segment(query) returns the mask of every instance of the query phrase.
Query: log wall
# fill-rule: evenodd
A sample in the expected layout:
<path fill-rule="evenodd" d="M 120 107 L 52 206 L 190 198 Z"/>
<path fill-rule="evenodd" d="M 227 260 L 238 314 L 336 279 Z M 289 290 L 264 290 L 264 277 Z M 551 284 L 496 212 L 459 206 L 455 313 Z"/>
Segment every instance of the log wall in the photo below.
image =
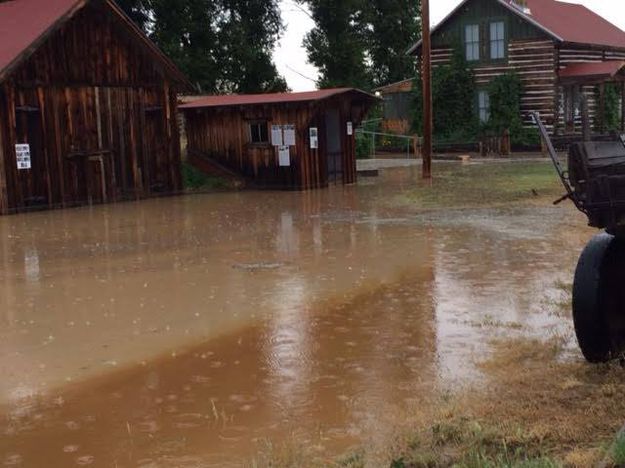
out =
<path fill-rule="evenodd" d="M 177 105 L 175 88 L 166 77 L 153 55 L 146 52 L 139 39 L 104 6 L 96 3 L 87 6 L 55 32 L 0 84 L 0 212 L 5 213 L 37 207 L 60 207 L 140 197 L 160 192 L 174 192 L 181 189 L 179 137 L 175 118 Z M 15 147 L 17 143 L 28 143 L 31 147 L 32 170 L 17 170 Z"/>
<path fill-rule="evenodd" d="M 523 85 L 523 93 L 521 97 L 521 111 L 526 125 L 532 125 L 530 113 L 537 111 L 541 113 L 547 125 L 549 130 L 553 130 L 553 124 L 556 119 L 556 90 L 557 86 L 556 63 L 557 54 L 554 42 L 546 39 L 524 39 L 508 41 L 508 61 L 500 63 L 479 63 L 472 66 L 475 76 L 477 88 L 486 88 L 493 78 L 514 70 L 519 76 Z M 452 49 L 447 47 L 437 47 L 432 50 L 433 66 L 447 65 L 451 59 Z"/>

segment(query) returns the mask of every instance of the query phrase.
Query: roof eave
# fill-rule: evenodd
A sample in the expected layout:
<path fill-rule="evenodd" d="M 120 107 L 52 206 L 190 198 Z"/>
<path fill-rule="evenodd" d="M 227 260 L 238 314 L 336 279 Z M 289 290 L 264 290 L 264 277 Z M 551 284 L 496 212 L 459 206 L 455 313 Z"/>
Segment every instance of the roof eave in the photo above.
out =
<path fill-rule="evenodd" d="M 60 29 L 64 25 L 78 12 L 85 6 L 88 0 L 77 0 L 71 8 L 46 30 L 41 34 L 25 49 L 0 71 L 0 83 L 4 82 L 13 71 L 24 61 L 31 57 L 36 50 L 45 42 L 49 36 Z"/>
<path fill-rule="evenodd" d="M 563 39 L 555 33 L 542 25 L 531 17 L 514 7 L 504 0 L 497 0 L 497 2 L 510 11 L 525 20 L 552 37 L 554 39 L 563 43 Z M 455 8 L 441 21 L 432 28 L 430 34 L 431 35 L 435 34 L 439 28 L 452 18 L 459 10 L 471 0 L 464 0 Z M 406 55 L 414 55 L 420 48 L 422 44 L 422 39 L 417 42 L 417 43 L 407 50 Z"/>

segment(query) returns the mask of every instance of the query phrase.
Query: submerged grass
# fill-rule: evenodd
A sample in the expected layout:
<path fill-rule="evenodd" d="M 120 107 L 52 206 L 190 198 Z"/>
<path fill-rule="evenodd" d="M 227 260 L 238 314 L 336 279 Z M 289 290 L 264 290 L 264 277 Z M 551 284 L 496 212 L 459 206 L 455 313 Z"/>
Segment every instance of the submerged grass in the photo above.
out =
<path fill-rule="evenodd" d="M 433 183 L 424 182 L 399 197 L 398 204 L 415 206 L 420 209 L 457 208 L 480 206 L 489 206 L 549 198 L 557 199 L 563 194 L 563 188 L 551 163 L 543 161 L 531 161 L 529 162 L 514 162 L 441 166 L 435 173 Z"/>
<path fill-rule="evenodd" d="M 183 185 L 186 191 L 201 191 L 222 190 L 232 188 L 232 184 L 228 181 L 222 178 L 209 176 L 200 171 L 188 163 L 183 163 L 182 167 Z"/>
<path fill-rule="evenodd" d="M 625 421 L 625 372 L 618 364 L 590 365 L 577 356 L 569 356 L 564 345 L 570 338 L 565 332 L 543 340 L 524 337 L 493 342 L 493 354 L 479 365 L 486 378 L 481 385 L 433 397 L 406 411 L 404 419 L 398 421 L 398 435 L 382 447 L 366 447 L 338 461 L 321 460 L 309 451 L 281 449 L 264 459 L 272 462 L 261 465 L 281 467 L 310 466 L 420 468 L 438 467 L 481 468 L 499 467 L 526 468 L 621 466 L 625 463 L 625 433 L 614 438 Z"/>

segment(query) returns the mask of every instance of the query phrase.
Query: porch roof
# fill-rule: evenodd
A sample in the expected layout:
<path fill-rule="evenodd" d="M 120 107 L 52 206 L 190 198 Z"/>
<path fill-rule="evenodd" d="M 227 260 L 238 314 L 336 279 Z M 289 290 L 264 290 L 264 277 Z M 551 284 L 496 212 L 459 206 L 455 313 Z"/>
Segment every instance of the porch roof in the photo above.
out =
<path fill-rule="evenodd" d="M 559 71 L 559 78 L 562 83 L 599 83 L 609 81 L 621 81 L 625 80 L 625 75 L 623 71 L 625 67 L 625 61 L 617 60 L 609 60 L 611 61 L 595 62 L 577 63 L 569 65 Z"/>

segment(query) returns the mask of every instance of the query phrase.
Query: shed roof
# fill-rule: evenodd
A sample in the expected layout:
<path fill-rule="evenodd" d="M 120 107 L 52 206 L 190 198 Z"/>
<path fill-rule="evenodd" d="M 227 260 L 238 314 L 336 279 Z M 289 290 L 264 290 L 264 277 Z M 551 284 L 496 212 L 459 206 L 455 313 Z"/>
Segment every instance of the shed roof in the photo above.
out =
<path fill-rule="evenodd" d="M 582 5 L 568 3 L 556 0 L 525 0 L 528 9 L 519 8 L 514 0 L 493 0 L 543 31 L 557 41 L 562 42 L 597 45 L 625 49 L 625 32 L 604 18 Z M 463 0 L 450 14 L 432 29 L 433 34 L 472 0 Z M 422 46 L 420 41 L 409 49 L 408 53 L 414 53 Z"/>
<path fill-rule="evenodd" d="M 354 93 L 359 95 L 363 98 L 370 100 L 377 100 L 378 98 L 366 92 L 353 88 L 335 88 L 308 92 L 286 93 L 250 94 L 232 95 L 221 95 L 205 96 L 181 106 L 180 109 L 193 109 L 219 107 L 256 105 L 318 101 L 343 94 Z"/>
<path fill-rule="evenodd" d="M 16 67 L 30 56 L 43 41 L 75 15 L 79 11 L 93 0 L 11 0 L 0 3 L 0 82 Z M 125 14 L 113 0 L 106 0 L 102 2 L 108 7 L 142 43 L 147 49 L 165 68 L 170 76 L 180 82 L 188 84 L 186 79 L 169 58 L 164 55 L 158 48 Z"/>
<path fill-rule="evenodd" d="M 622 71 L 625 66 L 625 61 L 615 60 L 610 61 L 579 63 L 575 63 L 567 66 L 559 71 L 559 76 L 562 81 L 579 81 L 586 80 L 595 81 L 599 82 L 614 78 L 618 73 Z"/>

